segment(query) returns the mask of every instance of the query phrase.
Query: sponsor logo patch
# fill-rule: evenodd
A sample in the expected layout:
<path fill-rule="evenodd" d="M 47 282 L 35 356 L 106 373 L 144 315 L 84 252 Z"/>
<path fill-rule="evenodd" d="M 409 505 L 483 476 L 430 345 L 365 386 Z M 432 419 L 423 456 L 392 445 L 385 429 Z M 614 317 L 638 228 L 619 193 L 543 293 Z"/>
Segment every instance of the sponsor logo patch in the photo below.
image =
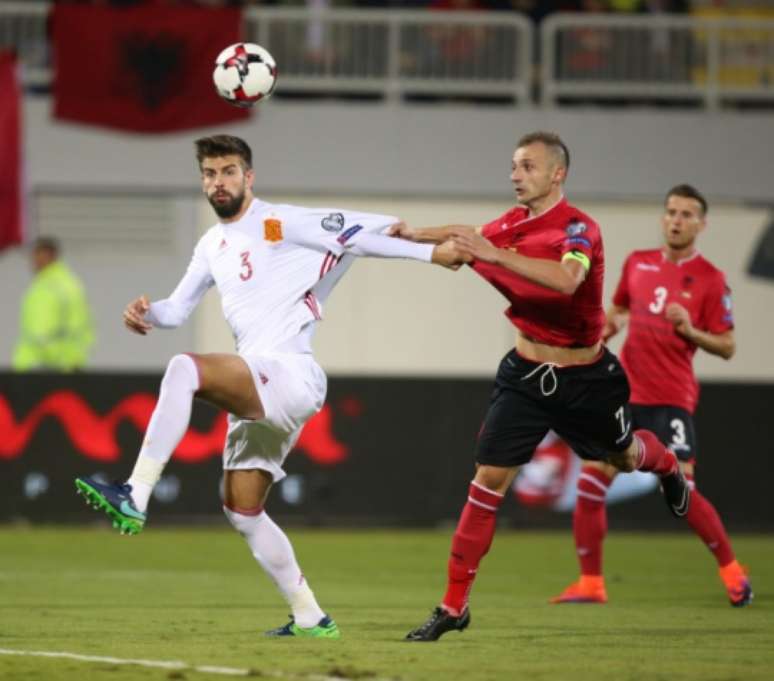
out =
<path fill-rule="evenodd" d="M 354 225 L 343 232 L 337 239 L 338 243 L 343 245 L 357 233 L 363 229 L 362 225 Z"/>
<path fill-rule="evenodd" d="M 660 271 L 660 267 L 658 265 L 654 265 L 643 263 L 637 263 L 636 268 L 640 270 L 650 271 L 654 271 L 656 272 Z"/>
<path fill-rule="evenodd" d="M 325 230 L 331 232 L 338 232 L 342 230 L 345 223 L 345 219 L 342 213 L 332 213 L 321 220 L 321 227 Z"/>
<path fill-rule="evenodd" d="M 278 242 L 283 239 L 282 228 L 282 223 L 279 219 L 269 218 L 264 220 L 264 237 L 266 241 L 273 242 Z"/>

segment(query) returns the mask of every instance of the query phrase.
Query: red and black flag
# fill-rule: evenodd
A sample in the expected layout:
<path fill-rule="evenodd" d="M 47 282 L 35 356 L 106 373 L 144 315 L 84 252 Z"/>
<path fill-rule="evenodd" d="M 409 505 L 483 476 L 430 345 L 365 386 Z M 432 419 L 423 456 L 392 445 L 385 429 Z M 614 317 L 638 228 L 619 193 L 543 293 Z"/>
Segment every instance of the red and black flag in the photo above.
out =
<path fill-rule="evenodd" d="M 0 119 L 0 188 L 0 250 L 23 242 L 22 161 L 21 97 L 16 58 L 10 53 L 0 52 Z"/>
<path fill-rule="evenodd" d="M 62 119 L 140 132 L 165 132 L 226 123 L 246 118 L 250 112 L 231 107 L 217 96 L 212 81 L 215 58 L 224 47 L 241 40 L 241 14 L 238 9 L 150 5 L 125 8 L 56 4 L 53 14 L 53 34 L 55 65 L 55 116 Z"/>

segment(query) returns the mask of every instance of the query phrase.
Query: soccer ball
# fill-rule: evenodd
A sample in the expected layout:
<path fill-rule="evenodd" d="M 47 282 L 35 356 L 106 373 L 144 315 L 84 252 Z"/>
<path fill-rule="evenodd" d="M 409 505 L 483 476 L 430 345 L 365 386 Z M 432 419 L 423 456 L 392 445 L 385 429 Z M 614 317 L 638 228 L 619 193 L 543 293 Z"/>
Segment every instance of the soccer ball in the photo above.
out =
<path fill-rule="evenodd" d="M 257 44 L 249 43 L 236 43 L 226 48 L 217 56 L 213 79 L 217 93 L 228 102 L 236 106 L 249 107 L 271 95 L 276 85 L 277 71 L 275 60 L 267 50 Z"/>

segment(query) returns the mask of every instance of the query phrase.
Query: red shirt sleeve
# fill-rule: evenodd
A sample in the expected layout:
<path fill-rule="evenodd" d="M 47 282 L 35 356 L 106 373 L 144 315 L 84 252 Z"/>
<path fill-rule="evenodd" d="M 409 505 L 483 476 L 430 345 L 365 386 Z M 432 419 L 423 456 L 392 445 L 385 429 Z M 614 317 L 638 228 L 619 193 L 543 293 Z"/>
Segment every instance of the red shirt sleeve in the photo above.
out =
<path fill-rule="evenodd" d="M 593 223 L 588 224 L 578 220 L 573 220 L 565 229 L 565 236 L 561 250 L 561 257 L 568 253 L 573 252 L 581 253 L 591 262 L 600 240 L 600 235 L 598 226 Z"/>
<path fill-rule="evenodd" d="M 624 263 L 618 285 L 613 296 L 612 301 L 614 305 L 628 309 L 630 308 L 629 272 L 632 255 L 627 257 Z"/>
<path fill-rule="evenodd" d="M 734 328 L 731 292 L 722 274 L 718 274 L 707 294 L 704 304 L 704 323 L 707 331 L 716 334 L 723 333 Z"/>
<path fill-rule="evenodd" d="M 508 225 L 516 213 L 517 215 L 518 208 L 514 208 L 495 219 L 483 225 L 481 231 L 482 236 L 490 240 L 493 235 L 501 232 L 504 224 Z"/>

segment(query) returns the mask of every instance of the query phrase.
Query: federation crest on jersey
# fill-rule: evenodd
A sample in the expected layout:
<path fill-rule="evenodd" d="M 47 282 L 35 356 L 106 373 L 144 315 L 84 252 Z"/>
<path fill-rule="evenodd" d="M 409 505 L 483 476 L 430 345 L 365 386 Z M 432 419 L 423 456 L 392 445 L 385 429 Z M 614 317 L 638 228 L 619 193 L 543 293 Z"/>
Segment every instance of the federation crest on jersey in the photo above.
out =
<path fill-rule="evenodd" d="M 324 230 L 335 233 L 340 231 L 344 228 L 345 220 L 343 213 L 332 213 L 321 220 L 321 225 Z"/>
<path fill-rule="evenodd" d="M 576 237 L 586 232 L 587 228 L 586 224 L 582 222 L 575 221 L 570 223 L 566 229 L 566 233 L 568 237 Z"/>
<path fill-rule="evenodd" d="M 277 243 L 276 242 L 282 241 L 283 237 L 282 230 L 282 223 L 280 220 L 273 218 L 264 219 L 264 237 L 266 241 Z"/>

